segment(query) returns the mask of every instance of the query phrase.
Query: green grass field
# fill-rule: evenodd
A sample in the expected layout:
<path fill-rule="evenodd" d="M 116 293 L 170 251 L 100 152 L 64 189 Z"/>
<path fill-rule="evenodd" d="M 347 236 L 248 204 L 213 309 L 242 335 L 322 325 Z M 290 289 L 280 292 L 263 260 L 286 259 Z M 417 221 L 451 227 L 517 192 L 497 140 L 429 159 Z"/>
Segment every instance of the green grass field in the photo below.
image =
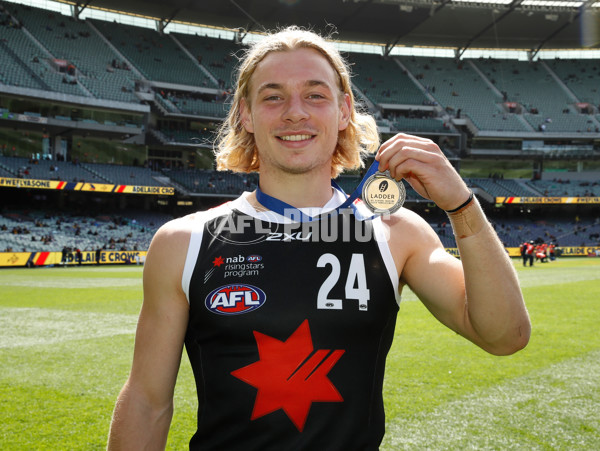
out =
<path fill-rule="evenodd" d="M 399 315 L 395 341 L 388 360 L 385 390 L 388 432 L 381 449 L 497 449 L 549 450 L 600 449 L 600 259 L 571 258 L 527 268 L 517 267 L 534 327 L 529 347 L 511 357 L 492 357 L 438 324 L 410 292 L 405 294 Z M 131 362 L 135 326 L 141 301 L 141 267 L 84 267 L 80 268 L 0 269 L 0 450 L 104 450 L 114 401 L 128 374 Z M 175 412 L 167 449 L 186 449 L 195 424 L 195 391 L 189 364 L 184 357 L 175 396 Z"/>

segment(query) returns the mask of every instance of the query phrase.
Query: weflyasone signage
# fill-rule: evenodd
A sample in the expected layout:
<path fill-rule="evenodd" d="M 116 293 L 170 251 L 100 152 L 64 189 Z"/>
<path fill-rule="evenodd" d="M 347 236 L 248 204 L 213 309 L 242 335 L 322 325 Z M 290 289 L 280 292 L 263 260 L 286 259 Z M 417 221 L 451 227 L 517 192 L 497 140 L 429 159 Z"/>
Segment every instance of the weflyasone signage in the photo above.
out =
<path fill-rule="evenodd" d="M 73 191 L 81 191 L 113 193 L 134 194 L 169 195 L 174 195 L 176 190 L 172 187 L 162 186 L 118 185 L 97 183 L 73 182 L 50 180 L 11 178 L 0 177 L 0 187 L 25 188 L 62 190 Z"/>

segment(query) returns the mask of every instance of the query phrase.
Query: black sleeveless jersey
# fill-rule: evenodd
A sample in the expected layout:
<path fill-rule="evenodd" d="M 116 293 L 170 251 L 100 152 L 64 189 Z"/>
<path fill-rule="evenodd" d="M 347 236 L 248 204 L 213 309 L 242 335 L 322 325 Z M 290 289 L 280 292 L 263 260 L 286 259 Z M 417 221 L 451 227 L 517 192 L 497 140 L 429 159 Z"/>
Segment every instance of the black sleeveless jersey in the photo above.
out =
<path fill-rule="evenodd" d="M 358 221 L 352 212 L 324 213 L 314 222 L 294 223 L 273 212 L 257 212 L 243 197 L 199 214 L 190 242 L 182 283 L 190 304 L 190 314 L 185 344 L 195 377 L 199 404 L 197 430 L 190 442 L 190 450 L 376 450 L 383 438 L 385 425 L 382 391 L 386 357 L 392 342 L 399 300 L 397 274 L 387 242 L 385 227 L 380 219 Z M 323 211 L 341 204 L 340 195 L 335 195 Z"/>

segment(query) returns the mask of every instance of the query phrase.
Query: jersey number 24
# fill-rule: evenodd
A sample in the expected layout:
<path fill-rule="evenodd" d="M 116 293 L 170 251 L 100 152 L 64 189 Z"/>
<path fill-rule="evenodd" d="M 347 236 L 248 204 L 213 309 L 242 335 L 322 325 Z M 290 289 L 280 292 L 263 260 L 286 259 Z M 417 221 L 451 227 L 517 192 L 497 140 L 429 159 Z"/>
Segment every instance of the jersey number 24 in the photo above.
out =
<path fill-rule="evenodd" d="M 358 307 L 360 311 L 368 311 L 368 302 L 370 298 L 370 292 L 367 286 L 366 273 L 363 254 L 352 254 L 350 264 L 345 283 L 345 299 L 354 299 L 358 301 Z M 333 254 L 328 253 L 321 255 L 317 263 L 317 267 L 322 268 L 327 266 L 331 266 L 331 271 L 328 277 L 324 281 L 319 290 L 317 298 L 317 309 L 343 309 L 343 304 L 342 299 L 333 299 L 329 297 L 331 291 L 340 279 L 341 273 L 341 265 L 339 259 Z"/>

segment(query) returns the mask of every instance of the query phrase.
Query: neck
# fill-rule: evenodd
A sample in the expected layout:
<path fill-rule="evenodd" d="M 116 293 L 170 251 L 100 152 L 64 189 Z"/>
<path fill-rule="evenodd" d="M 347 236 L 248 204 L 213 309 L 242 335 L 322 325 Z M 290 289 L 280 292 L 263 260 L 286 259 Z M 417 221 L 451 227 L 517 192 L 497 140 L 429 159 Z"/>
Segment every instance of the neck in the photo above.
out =
<path fill-rule="evenodd" d="M 276 198 L 296 208 L 319 207 L 323 207 L 331 198 L 332 194 L 330 172 L 298 174 L 271 174 L 267 172 L 261 172 L 260 177 L 260 188 L 264 193 Z"/>

